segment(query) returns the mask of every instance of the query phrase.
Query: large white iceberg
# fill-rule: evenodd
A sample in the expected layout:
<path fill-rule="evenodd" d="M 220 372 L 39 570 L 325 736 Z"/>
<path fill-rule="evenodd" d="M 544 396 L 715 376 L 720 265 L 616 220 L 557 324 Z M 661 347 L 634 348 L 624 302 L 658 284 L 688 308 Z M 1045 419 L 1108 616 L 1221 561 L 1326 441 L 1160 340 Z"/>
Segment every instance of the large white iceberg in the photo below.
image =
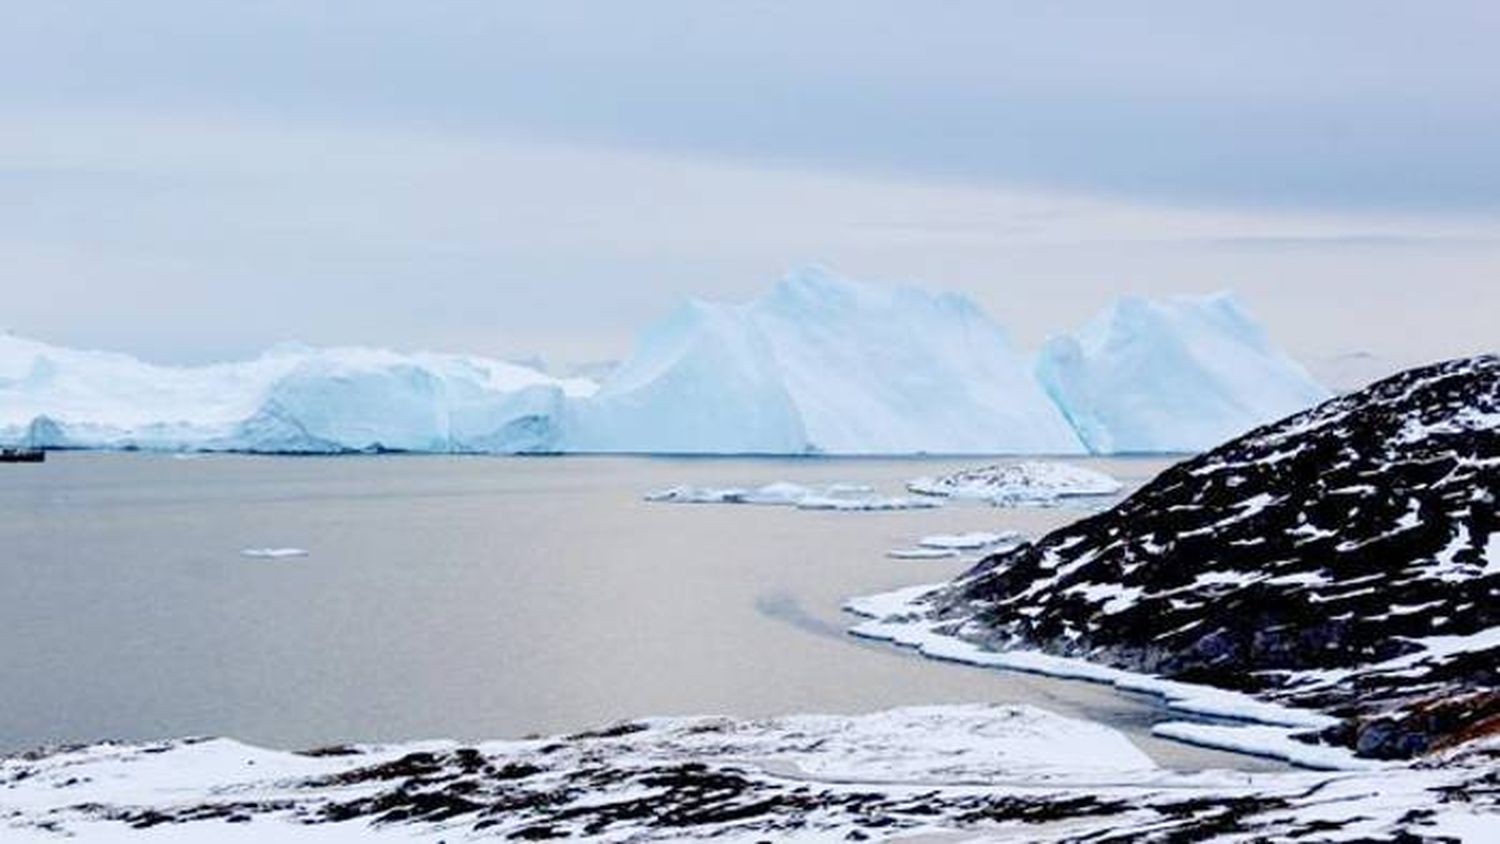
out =
<path fill-rule="evenodd" d="M 644 334 L 635 351 L 590 400 L 576 405 L 567 441 L 571 450 L 625 452 L 891 454 L 936 453 L 1078 453 L 1084 449 L 1069 424 L 1032 377 L 1028 359 L 1011 348 L 1002 330 L 966 298 L 952 294 L 934 295 L 908 287 L 878 288 L 838 278 L 817 269 L 790 274 L 762 299 L 743 305 L 691 302 Z"/>
<path fill-rule="evenodd" d="M 1037 362 L 1037 378 L 1064 412 L 1089 450 L 1096 453 L 1149 453 L 1198 451 L 1325 400 L 1330 395 L 1302 366 L 1275 348 L 1264 332 L 1228 293 L 1205 297 L 1183 297 L 1154 301 L 1133 297 L 1121 299 L 1076 335 L 1052 338 L 1043 348 Z"/>
<path fill-rule="evenodd" d="M 528 366 L 486 358 L 349 348 L 278 347 L 249 361 L 199 366 L 159 367 L 125 355 L 67 349 L 0 335 L 0 443 L 38 446 L 319 453 L 392 450 L 430 452 L 610 452 L 744 454 L 1050 454 L 1192 451 L 1320 401 L 1327 393 L 1273 346 L 1231 299 L 1124 300 L 1076 336 L 1052 339 L 1035 359 L 1012 349 L 1001 329 L 965 297 L 859 284 L 812 269 L 790 274 L 767 295 L 749 304 L 689 303 L 643 333 L 633 354 L 598 386 L 586 379 L 558 379 Z"/>
<path fill-rule="evenodd" d="M 122 354 L 67 349 L 5 335 L 0 338 L 0 439 L 41 446 L 287 452 L 333 452 L 383 449 L 421 451 L 519 451 L 555 449 L 564 403 L 592 392 L 592 382 L 554 379 L 529 368 L 498 360 L 431 354 L 405 355 L 376 349 L 280 346 L 250 361 L 183 367 L 156 366 Z"/>

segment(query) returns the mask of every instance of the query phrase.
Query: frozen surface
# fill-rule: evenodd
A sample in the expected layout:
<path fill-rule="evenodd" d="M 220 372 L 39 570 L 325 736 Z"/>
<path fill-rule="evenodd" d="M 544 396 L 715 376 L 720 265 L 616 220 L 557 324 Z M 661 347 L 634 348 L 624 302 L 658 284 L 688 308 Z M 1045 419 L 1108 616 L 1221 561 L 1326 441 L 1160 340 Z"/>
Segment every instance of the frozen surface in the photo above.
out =
<path fill-rule="evenodd" d="M 1037 377 L 1073 425 L 1086 447 L 1097 453 L 1147 453 L 1199 451 L 1322 401 L 1330 395 L 1302 366 L 1274 347 L 1265 333 L 1230 295 L 1183 297 L 1157 301 L 1131 297 L 1121 300 L 1075 335 L 1055 337 L 1044 346 L 1037 361 Z"/>

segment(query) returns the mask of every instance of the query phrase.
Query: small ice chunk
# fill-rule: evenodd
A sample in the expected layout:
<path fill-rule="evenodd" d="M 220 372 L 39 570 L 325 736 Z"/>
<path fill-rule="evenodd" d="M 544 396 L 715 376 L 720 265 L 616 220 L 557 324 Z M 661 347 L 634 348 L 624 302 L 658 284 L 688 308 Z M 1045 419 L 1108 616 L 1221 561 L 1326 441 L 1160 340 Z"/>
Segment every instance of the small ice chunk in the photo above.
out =
<path fill-rule="evenodd" d="M 267 547 L 265 548 L 247 548 L 240 551 L 241 556 L 252 558 L 276 559 L 306 556 L 310 553 L 306 549 L 291 547 Z"/>
<path fill-rule="evenodd" d="M 737 503 L 742 501 L 748 490 L 735 487 L 722 488 L 714 487 L 698 487 L 686 485 L 680 485 L 646 494 L 645 500 L 653 502 L 692 503 Z"/>
<path fill-rule="evenodd" d="M 924 537 L 917 542 L 922 548 L 960 550 L 976 550 L 985 549 L 1000 545 L 1014 545 L 1023 541 L 1023 535 L 1016 531 L 987 532 L 978 531 L 958 534 L 937 534 Z"/>
<path fill-rule="evenodd" d="M 901 549 L 892 549 L 885 552 L 888 557 L 896 559 L 935 559 L 950 558 L 958 556 L 958 550 L 950 548 L 905 548 Z"/>
<path fill-rule="evenodd" d="M 803 499 L 795 504 L 799 509 L 810 510 L 865 511 L 879 511 L 921 509 L 928 509 L 941 506 L 941 502 L 930 498 L 918 496 L 908 497 L 843 497 L 814 495 Z"/>
<path fill-rule="evenodd" d="M 786 481 L 779 481 L 756 487 L 679 485 L 645 494 L 645 500 L 652 502 L 685 503 L 740 504 L 788 506 L 811 510 L 870 511 L 934 508 L 942 505 L 941 500 L 925 496 L 907 496 L 887 497 L 876 494 L 871 486 L 855 483 L 835 483 L 819 486 L 808 486 Z"/>
<path fill-rule="evenodd" d="M 761 486 L 744 493 L 739 500 L 744 503 L 770 505 L 789 505 L 793 506 L 815 494 L 813 490 L 805 486 L 791 482 L 781 481 Z"/>

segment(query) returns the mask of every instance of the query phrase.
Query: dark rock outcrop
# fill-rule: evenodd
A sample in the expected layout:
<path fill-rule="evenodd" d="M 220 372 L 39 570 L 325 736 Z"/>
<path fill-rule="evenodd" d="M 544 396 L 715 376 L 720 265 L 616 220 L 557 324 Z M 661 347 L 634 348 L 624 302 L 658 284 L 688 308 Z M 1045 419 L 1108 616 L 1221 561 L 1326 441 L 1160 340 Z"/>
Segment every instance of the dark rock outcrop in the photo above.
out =
<path fill-rule="evenodd" d="M 1373 757 L 1418 755 L 1497 719 L 1500 652 L 1500 357 L 1483 356 L 1414 369 L 1253 432 L 1169 469 L 1116 507 L 979 563 L 939 599 L 938 611 L 959 634 L 998 646 L 1020 644 L 1322 709 L 1350 719 L 1336 738 Z"/>

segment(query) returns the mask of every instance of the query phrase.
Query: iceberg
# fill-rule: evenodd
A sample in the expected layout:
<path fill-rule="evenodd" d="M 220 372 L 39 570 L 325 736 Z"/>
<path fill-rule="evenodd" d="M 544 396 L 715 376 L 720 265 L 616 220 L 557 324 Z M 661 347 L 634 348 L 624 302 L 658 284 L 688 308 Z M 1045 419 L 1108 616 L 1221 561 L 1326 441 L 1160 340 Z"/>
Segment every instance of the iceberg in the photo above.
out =
<path fill-rule="evenodd" d="M 346 452 L 756 454 L 780 455 L 1051 454 L 1194 451 L 1309 405 L 1328 395 L 1300 366 L 1278 351 L 1232 299 L 1123 300 L 1077 335 L 1054 338 L 1035 357 L 1015 350 L 1000 327 L 965 296 L 868 285 L 812 269 L 791 273 L 762 298 L 742 305 L 691 301 L 642 333 L 630 357 L 608 370 L 601 385 L 584 378 L 557 378 L 524 364 L 470 356 L 282 345 L 248 361 L 175 367 L 153 365 L 123 354 L 68 349 L 0 335 L 0 444 L 41 447 L 304 453 Z"/>
<path fill-rule="evenodd" d="M 1037 360 L 1036 376 L 1092 453 L 1154 453 L 1199 451 L 1325 400 L 1330 395 L 1302 366 L 1275 348 L 1262 330 L 1230 294 L 1203 297 L 1178 297 L 1156 302 L 1132 296 L 1120 300 L 1076 335 L 1056 337 L 1046 342 Z"/>
<path fill-rule="evenodd" d="M 915 478 L 906 484 L 910 491 L 925 495 L 987 501 L 996 505 L 1047 504 L 1065 497 L 1104 496 L 1113 495 L 1122 489 L 1122 483 L 1105 473 L 1062 462 L 1023 461 L 962 470 L 940 476 Z"/>
<path fill-rule="evenodd" d="M 951 294 L 935 295 L 908 287 L 882 288 L 849 281 L 815 269 L 791 273 L 765 297 L 743 305 L 691 302 L 643 334 L 635 350 L 588 401 L 577 404 L 567 439 L 569 450 L 594 452 L 819 454 L 1078 453 L 1084 449 L 1068 423 L 1033 378 L 1027 358 L 1011 348 L 1004 332 L 967 298 Z"/>
<path fill-rule="evenodd" d="M 20 338 L 0 336 L 0 440 L 44 447 L 140 448 L 149 450 L 326 453 L 369 451 L 539 451 L 556 449 L 566 401 L 592 393 L 593 383 L 577 379 L 559 380 L 520 365 L 483 358 L 421 353 L 409 355 L 375 349 L 278 346 L 250 361 L 181 367 L 156 366 L 122 354 L 67 349 Z"/>

